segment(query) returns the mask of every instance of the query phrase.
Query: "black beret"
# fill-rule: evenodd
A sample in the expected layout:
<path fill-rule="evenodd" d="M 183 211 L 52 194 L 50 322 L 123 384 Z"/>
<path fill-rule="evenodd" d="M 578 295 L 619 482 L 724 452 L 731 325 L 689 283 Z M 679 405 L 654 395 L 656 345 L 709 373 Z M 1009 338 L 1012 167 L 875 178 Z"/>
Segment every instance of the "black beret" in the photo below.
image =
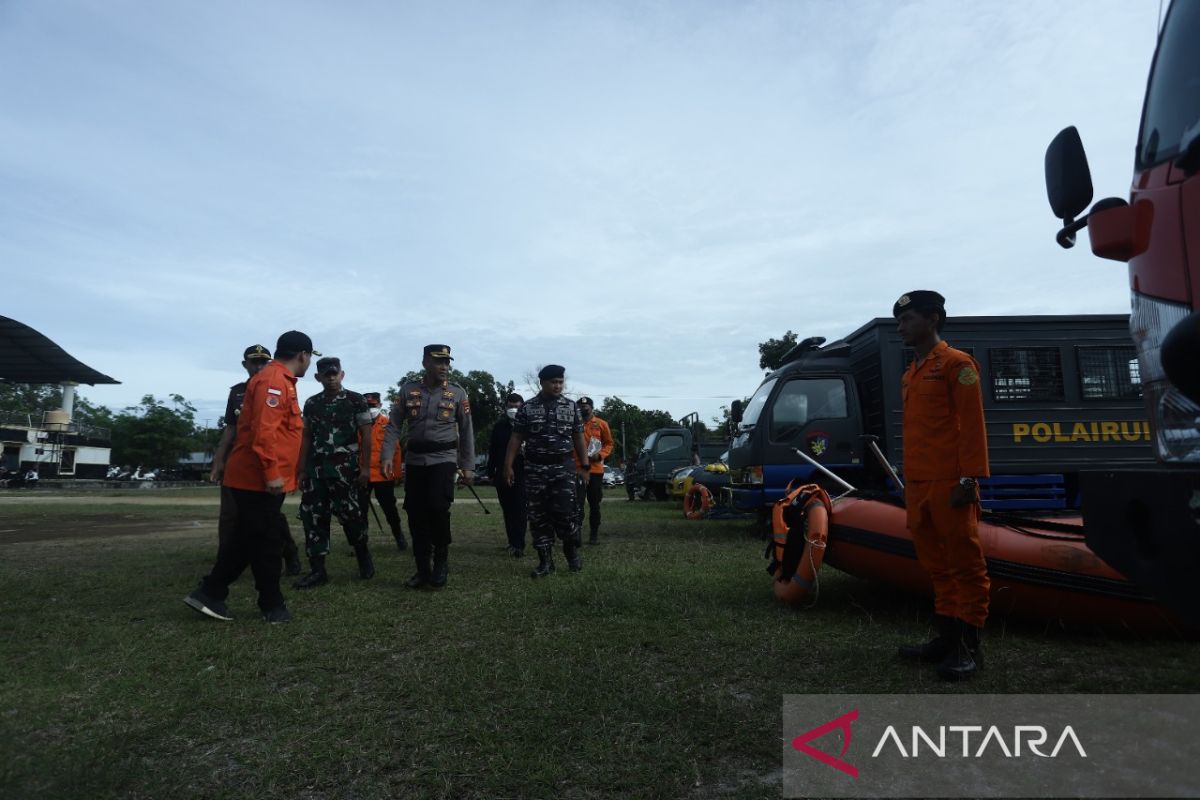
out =
<path fill-rule="evenodd" d="M 325 357 L 318 360 L 316 367 L 317 373 L 321 374 L 329 372 L 340 372 L 342 369 L 339 357 Z"/>
<path fill-rule="evenodd" d="M 929 290 L 913 290 L 901 296 L 893 306 L 893 316 L 897 317 L 907 310 L 912 309 L 924 312 L 936 311 L 945 317 L 945 298 L 937 292 Z"/>
<path fill-rule="evenodd" d="M 539 371 L 538 376 L 539 380 L 557 379 L 565 377 L 565 366 L 551 364 L 544 367 Z"/>

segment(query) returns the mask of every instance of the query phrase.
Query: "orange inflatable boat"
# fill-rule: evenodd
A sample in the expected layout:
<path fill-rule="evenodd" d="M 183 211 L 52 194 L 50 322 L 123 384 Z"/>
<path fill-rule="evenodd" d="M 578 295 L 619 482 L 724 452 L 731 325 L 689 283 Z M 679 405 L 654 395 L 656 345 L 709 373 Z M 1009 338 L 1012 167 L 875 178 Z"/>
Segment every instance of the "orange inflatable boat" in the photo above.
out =
<path fill-rule="evenodd" d="M 1148 595 L 1097 557 L 1085 544 L 1080 516 L 1028 517 L 986 513 L 978 525 L 991 583 L 991 614 L 1008 614 L 1143 630 L 1186 630 L 1186 626 Z M 836 501 L 830 521 L 825 563 L 857 577 L 883 581 L 909 591 L 932 596 L 932 585 L 917 561 L 914 546 L 906 526 L 906 514 L 902 506 L 879 500 L 848 497 Z"/>

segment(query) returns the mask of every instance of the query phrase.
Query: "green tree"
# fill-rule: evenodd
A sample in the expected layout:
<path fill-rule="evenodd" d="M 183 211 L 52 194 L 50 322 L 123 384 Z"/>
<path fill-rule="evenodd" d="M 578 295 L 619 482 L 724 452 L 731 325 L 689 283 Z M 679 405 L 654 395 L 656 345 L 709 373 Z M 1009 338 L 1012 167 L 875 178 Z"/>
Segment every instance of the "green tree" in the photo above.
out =
<path fill-rule="evenodd" d="M 504 413 L 504 398 L 515 389 L 513 382 L 503 383 L 497 381 L 491 373 L 483 370 L 472 370 L 466 373 L 451 368 L 448 378 L 449 382 L 460 385 L 467 392 L 470 403 L 475 442 L 475 451 L 477 455 L 486 454 L 494 425 Z M 418 370 L 408 372 L 398 380 L 395 386 L 388 389 L 386 396 L 389 402 L 394 402 L 398 398 L 399 388 L 403 383 L 411 381 L 420 382 L 423 378 L 423 371 Z"/>
<path fill-rule="evenodd" d="M 112 419 L 112 457 L 114 463 L 150 468 L 172 466 L 198 446 L 198 432 L 195 422 L 195 408 L 178 394 L 172 394 L 167 401 L 160 401 L 152 395 L 145 395 L 138 405 L 125 408 Z"/>
<path fill-rule="evenodd" d="M 678 424 L 667 411 L 642 409 L 617 397 L 606 397 L 596 413 L 609 424 L 614 440 L 613 458 L 620 464 L 632 460 L 640 450 L 645 437 L 658 428 L 668 427 Z M 622 449 L 622 433 L 624 433 L 624 445 L 628 451 Z"/>
<path fill-rule="evenodd" d="M 789 330 L 779 339 L 773 338 L 759 344 L 760 359 L 759 364 L 762 369 L 770 371 L 781 367 L 783 357 L 797 342 L 797 334 Z"/>

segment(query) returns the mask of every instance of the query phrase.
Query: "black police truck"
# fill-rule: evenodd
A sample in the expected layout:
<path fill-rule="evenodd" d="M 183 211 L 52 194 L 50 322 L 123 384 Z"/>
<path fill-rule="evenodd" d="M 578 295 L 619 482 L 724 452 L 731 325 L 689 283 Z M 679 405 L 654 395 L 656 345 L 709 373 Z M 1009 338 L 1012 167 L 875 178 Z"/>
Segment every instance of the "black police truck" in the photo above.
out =
<path fill-rule="evenodd" d="M 981 496 L 987 508 L 1045 509 L 1077 507 L 1080 470 L 1122 468 L 1153 463 L 1149 429 L 1142 400 L 1136 352 L 1128 337 L 1128 315 L 950 317 L 941 336 L 953 347 L 971 354 L 980 366 L 992 478 L 981 481 Z M 836 343 L 817 336 L 800 342 L 785 357 L 784 365 L 767 375 L 744 409 L 735 402 L 733 412 L 738 427 L 729 454 L 733 505 L 744 510 L 765 508 L 781 497 L 790 480 L 829 481 L 795 452 L 796 448 L 857 487 L 891 489 L 887 473 L 868 448 L 868 437 L 873 437 L 884 454 L 903 474 L 901 377 L 914 355 L 901 343 L 893 318 L 876 318 Z"/>

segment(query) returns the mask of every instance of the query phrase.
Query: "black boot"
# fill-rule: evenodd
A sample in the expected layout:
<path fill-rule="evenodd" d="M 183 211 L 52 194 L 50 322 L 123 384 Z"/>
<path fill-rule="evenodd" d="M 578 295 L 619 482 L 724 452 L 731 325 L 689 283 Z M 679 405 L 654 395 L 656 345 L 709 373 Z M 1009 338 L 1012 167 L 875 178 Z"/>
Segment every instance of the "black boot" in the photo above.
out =
<path fill-rule="evenodd" d="M 539 558 L 539 565 L 531 572 L 531 577 L 535 579 L 548 576 L 554 572 L 555 568 L 553 560 L 552 547 L 548 545 L 536 547 Z"/>
<path fill-rule="evenodd" d="M 314 588 L 328 583 L 329 579 L 325 569 L 325 556 L 318 556 L 309 558 L 310 566 L 310 573 L 299 580 L 293 583 L 293 588 L 300 589 Z"/>
<path fill-rule="evenodd" d="M 580 572 L 582 569 L 582 557 L 580 551 L 580 546 L 575 540 L 568 540 L 563 543 L 563 549 L 570 572 Z"/>
<path fill-rule="evenodd" d="M 368 543 L 364 541 L 354 545 L 355 553 L 359 568 L 360 577 L 364 579 L 371 579 L 375 574 L 375 569 L 372 556 L 369 550 Z"/>
<path fill-rule="evenodd" d="M 284 552 L 285 568 L 285 574 L 288 576 L 297 576 L 301 574 L 302 570 L 302 564 L 299 555 L 298 547 L 293 546 Z"/>
<path fill-rule="evenodd" d="M 969 678 L 982 668 L 981 630 L 962 621 L 955 619 L 956 635 L 951 649 L 938 667 L 939 676 L 948 681 L 957 681 Z"/>
<path fill-rule="evenodd" d="M 937 633 L 933 639 L 923 644 L 899 646 L 899 655 L 906 659 L 919 661 L 923 663 L 938 663 L 944 660 L 950 651 L 956 634 L 956 619 L 941 615 L 935 615 L 934 619 Z"/>
<path fill-rule="evenodd" d="M 436 545 L 434 551 L 432 574 L 429 583 L 431 587 L 440 589 L 446 585 L 448 577 L 448 545 Z"/>
<path fill-rule="evenodd" d="M 590 535 L 588 542 L 589 545 L 599 545 L 598 530 L 591 530 Z"/>
<path fill-rule="evenodd" d="M 415 539 L 413 549 L 417 572 L 405 583 L 408 588 L 418 589 L 424 587 L 429 583 L 431 575 L 430 562 L 430 552 L 427 544 L 422 547 Z"/>
<path fill-rule="evenodd" d="M 401 526 L 397 524 L 392 531 L 398 550 L 403 551 L 407 549 L 407 543 Z"/>

